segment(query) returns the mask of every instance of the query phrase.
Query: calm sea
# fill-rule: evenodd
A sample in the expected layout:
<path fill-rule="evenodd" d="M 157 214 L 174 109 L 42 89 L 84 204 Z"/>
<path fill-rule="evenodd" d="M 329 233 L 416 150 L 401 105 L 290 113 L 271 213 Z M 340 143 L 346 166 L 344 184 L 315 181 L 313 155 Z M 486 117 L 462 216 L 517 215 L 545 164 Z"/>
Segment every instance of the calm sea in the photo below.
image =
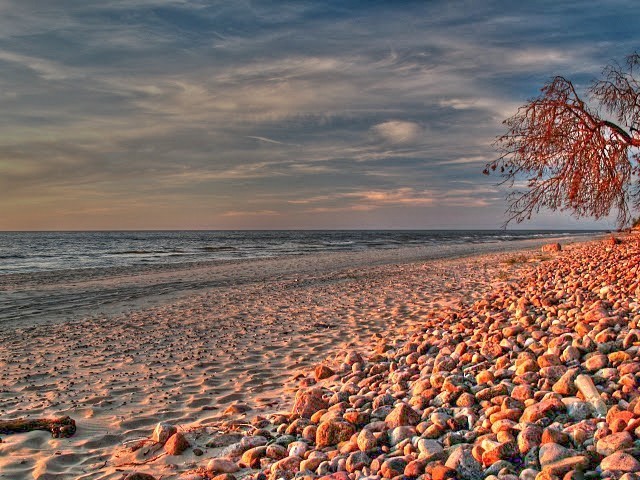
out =
<path fill-rule="evenodd" d="M 345 252 L 429 245 L 433 246 L 458 244 L 507 242 L 548 236 L 569 235 L 587 235 L 594 232 L 580 231 L 507 231 L 503 230 L 489 231 L 395 231 L 165 231 L 73 232 L 0 232 L 0 275 L 88 268 L 104 268 L 209 261 L 220 261 L 340 251 Z"/>

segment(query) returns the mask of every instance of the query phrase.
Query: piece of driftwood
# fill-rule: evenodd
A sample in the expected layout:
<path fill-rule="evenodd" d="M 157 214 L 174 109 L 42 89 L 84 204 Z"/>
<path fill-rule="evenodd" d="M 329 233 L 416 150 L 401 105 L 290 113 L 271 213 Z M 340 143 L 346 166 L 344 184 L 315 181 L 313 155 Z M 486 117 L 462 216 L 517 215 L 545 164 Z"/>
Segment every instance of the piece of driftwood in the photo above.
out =
<path fill-rule="evenodd" d="M 37 430 L 43 430 L 51 432 L 53 438 L 64 438 L 72 436 L 76 431 L 76 426 L 75 421 L 68 416 L 57 418 L 23 419 L 4 420 L 0 420 L 0 434 L 5 434 L 22 433 Z"/>

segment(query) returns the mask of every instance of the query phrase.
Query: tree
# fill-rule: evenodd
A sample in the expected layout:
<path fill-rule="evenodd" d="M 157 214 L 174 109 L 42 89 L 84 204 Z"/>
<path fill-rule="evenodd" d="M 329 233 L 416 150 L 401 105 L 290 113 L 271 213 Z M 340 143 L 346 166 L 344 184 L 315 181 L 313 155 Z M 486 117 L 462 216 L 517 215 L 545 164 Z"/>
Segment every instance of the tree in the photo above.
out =
<path fill-rule="evenodd" d="M 509 205 L 505 225 L 514 220 L 519 223 L 543 208 L 572 212 L 577 217 L 603 218 L 616 210 L 619 226 L 627 225 L 631 218 L 631 210 L 640 208 L 640 193 L 638 178 L 640 171 L 640 89 L 638 74 L 640 67 L 640 54 L 635 53 L 627 57 L 623 65 L 615 63 L 604 68 L 601 80 L 595 80 L 587 90 L 587 99 L 599 106 L 599 110 L 588 105 L 579 96 L 572 82 L 561 76 L 555 77 L 541 89 L 541 95 L 520 107 L 515 115 L 503 122 L 508 131 L 496 140 L 495 145 L 500 154 L 499 158 L 487 164 L 484 174 L 497 170 L 504 179 L 501 183 L 510 185 L 525 184 L 527 190 L 511 192 L 508 196 Z"/>

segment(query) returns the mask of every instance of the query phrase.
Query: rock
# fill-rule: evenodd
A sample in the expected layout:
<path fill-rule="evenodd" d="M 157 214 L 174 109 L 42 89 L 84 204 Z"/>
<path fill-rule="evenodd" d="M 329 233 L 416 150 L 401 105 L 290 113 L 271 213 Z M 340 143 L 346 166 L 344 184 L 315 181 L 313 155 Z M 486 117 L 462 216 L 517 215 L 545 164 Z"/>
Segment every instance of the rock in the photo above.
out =
<path fill-rule="evenodd" d="M 329 421 L 327 422 L 322 422 L 318 427 L 316 434 L 316 445 L 320 448 L 332 445 L 335 445 L 341 442 L 349 440 L 351 436 L 355 433 L 355 427 L 350 423 L 342 421 Z"/>
<path fill-rule="evenodd" d="M 238 433 L 226 433 L 217 435 L 212 438 L 206 443 L 206 447 L 211 448 L 227 447 L 233 444 L 242 440 L 243 435 Z"/>
<path fill-rule="evenodd" d="M 238 465 L 234 462 L 228 459 L 224 458 L 212 458 L 208 463 L 206 468 L 208 472 L 216 474 L 221 473 L 236 473 L 239 469 Z"/>
<path fill-rule="evenodd" d="M 190 445 L 184 435 L 181 432 L 177 432 L 168 439 L 164 445 L 165 451 L 170 455 L 179 455 L 183 453 Z"/>
<path fill-rule="evenodd" d="M 555 443 L 548 443 L 541 446 L 539 452 L 539 460 L 540 464 L 543 468 L 547 465 L 556 461 L 575 456 L 576 452 L 572 450 Z"/>
<path fill-rule="evenodd" d="M 359 449 L 364 452 L 369 451 L 377 447 L 378 441 L 371 430 L 367 429 L 363 429 L 357 436 L 357 444 Z"/>
<path fill-rule="evenodd" d="M 561 244 L 559 243 L 552 243 L 544 245 L 543 245 L 541 249 L 542 252 L 558 252 L 562 250 Z"/>
<path fill-rule="evenodd" d="M 564 410 L 565 408 L 563 403 L 555 398 L 551 398 L 532 405 L 526 408 L 523 413 L 521 419 L 522 422 L 527 422 L 534 423 L 548 415 L 550 413 L 557 411 Z"/>
<path fill-rule="evenodd" d="M 576 377 L 577 377 L 579 370 L 578 368 L 573 368 L 566 371 L 554 384 L 552 388 L 553 391 L 560 394 L 564 396 L 571 396 L 577 394 L 577 388 L 574 383 Z"/>
<path fill-rule="evenodd" d="M 395 446 L 404 440 L 413 436 L 416 435 L 416 431 L 415 427 L 409 426 L 402 426 L 391 429 L 387 433 L 390 446 Z"/>
<path fill-rule="evenodd" d="M 592 413 L 592 408 L 588 403 L 580 401 L 575 401 L 567 405 L 567 413 L 570 418 L 575 422 L 579 422 L 586 419 L 591 417 Z"/>
<path fill-rule="evenodd" d="M 278 460 L 284 458 L 289 454 L 286 447 L 275 443 L 267 446 L 266 448 L 265 455 L 271 459 Z"/>
<path fill-rule="evenodd" d="M 314 374 L 316 381 L 319 381 L 330 377 L 334 375 L 335 373 L 332 369 L 325 365 L 321 364 L 315 367 Z"/>
<path fill-rule="evenodd" d="M 304 442 L 300 441 L 296 441 L 289 444 L 287 448 L 289 456 L 294 456 L 303 457 L 307 450 L 309 446 Z"/>
<path fill-rule="evenodd" d="M 400 457 L 394 457 L 386 460 L 381 464 L 380 472 L 384 478 L 390 479 L 403 474 L 406 466 L 407 466 L 407 462 L 404 458 Z"/>
<path fill-rule="evenodd" d="M 606 470 L 624 472 L 640 472 L 640 462 L 630 454 L 618 451 L 607 456 L 602 460 L 601 465 L 602 470 Z"/>
<path fill-rule="evenodd" d="M 251 468 L 255 468 L 259 467 L 260 459 L 266 455 L 267 447 L 265 446 L 257 446 L 249 449 L 243 453 L 240 461 L 241 465 Z"/>
<path fill-rule="evenodd" d="M 418 477 L 424 473 L 426 464 L 425 460 L 413 460 L 407 464 L 403 473 L 404 476 L 410 478 L 414 478 Z"/>
<path fill-rule="evenodd" d="M 169 423 L 159 422 L 155 428 L 152 435 L 152 440 L 164 445 L 169 438 L 177 432 L 177 428 Z"/>
<path fill-rule="evenodd" d="M 312 389 L 310 390 L 299 390 L 296 394 L 292 411 L 292 415 L 299 416 L 305 418 L 310 418 L 317 411 L 328 408 L 328 403 L 323 398 L 321 389 Z"/>
<path fill-rule="evenodd" d="M 609 365 L 609 361 L 607 356 L 602 354 L 596 354 L 589 357 L 584 363 L 586 369 L 592 372 L 595 372 L 608 366 Z"/>
<path fill-rule="evenodd" d="M 300 470 L 303 471 L 308 470 L 313 472 L 317 470 L 319 466 L 324 460 L 321 458 L 309 458 L 305 460 L 303 460 L 300 464 Z"/>
<path fill-rule="evenodd" d="M 589 459 L 585 456 L 579 455 L 561 459 L 554 462 L 549 463 L 544 466 L 542 472 L 549 475 L 556 476 L 561 476 L 573 470 L 583 470 L 587 468 L 589 464 Z"/>
<path fill-rule="evenodd" d="M 277 461 L 272 464 L 270 468 L 270 471 L 274 479 L 275 478 L 283 478 L 288 480 L 293 478 L 299 469 L 302 458 L 295 456 L 290 456 L 283 459 Z"/>
<path fill-rule="evenodd" d="M 543 429 L 536 425 L 528 425 L 521 430 L 517 437 L 517 443 L 520 453 L 525 454 L 531 450 L 532 448 L 537 447 L 541 444 L 542 430 Z"/>
<path fill-rule="evenodd" d="M 401 426 L 412 425 L 416 425 L 420 420 L 420 415 L 410 407 L 404 403 L 401 403 L 393 409 L 385 418 L 385 422 L 390 429 Z"/>
<path fill-rule="evenodd" d="M 501 460 L 510 460 L 516 458 L 518 455 L 518 448 L 515 442 L 505 442 L 497 445 L 493 448 L 485 450 L 482 456 L 482 463 L 486 466 L 490 466 Z"/>
<path fill-rule="evenodd" d="M 457 447 L 450 455 L 445 464 L 445 466 L 450 468 L 456 471 L 457 477 L 461 480 L 483 480 L 484 478 L 482 466 L 473 456 L 468 448 L 461 447 Z"/>
<path fill-rule="evenodd" d="M 347 472 L 352 473 L 356 471 L 361 470 L 365 467 L 368 467 L 371 463 L 371 459 L 366 453 L 362 451 L 358 451 L 350 454 L 346 461 L 346 468 Z"/>
<path fill-rule="evenodd" d="M 211 476 L 211 480 L 236 480 L 236 478 L 233 474 L 227 473 L 223 473 L 221 474 L 216 475 L 212 477 Z"/>
<path fill-rule="evenodd" d="M 420 438 L 418 441 L 417 446 L 420 453 L 420 458 L 428 462 L 435 460 L 440 460 L 444 458 L 444 450 L 442 445 L 438 441 L 430 439 Z"/>
<path fill-rule="evenodd" d="M 149 474 L 138 472 L 135 472 L 128 474 L 125 476 L 123 480 L 156 480 L 156 477 L 153 476 Z"/>
<path fill-rule="evenodd" d="M 458 479 L 458 476 L 456 470 L 440 464 L 432 467 L 427 466 L 425 471 L 431 475 L 432 480 L 439 480 Z"/>
<path fill-rule="evenodd" d="M 633 439 L 629 432 L 623 431 L 625 432 L 616 433 L 606 436 L 598 440 L 596 447 L 597 452 L 602 455 L 607 456 L 611 455 L 617 451 L 633 446 Z"/>
<path fill-rule="evenodd" d="M 242 438 L 240 442 L 240 446 L 245 450 L 260 446 L 264 446 L 268 443 L 268 439 L 266 437 L 259 435 L 255 435 L 251 436 L 247 436 Z"/>
<path fill-rule="evenodd" d="M 351 366 L 355 364 L 361 364 L 365 363 L 361 355 L 357 352 L 353 350 L 349 350 L 351 351 L 346 352 L 344 359 L 344 363 L 349 366 Z"/>

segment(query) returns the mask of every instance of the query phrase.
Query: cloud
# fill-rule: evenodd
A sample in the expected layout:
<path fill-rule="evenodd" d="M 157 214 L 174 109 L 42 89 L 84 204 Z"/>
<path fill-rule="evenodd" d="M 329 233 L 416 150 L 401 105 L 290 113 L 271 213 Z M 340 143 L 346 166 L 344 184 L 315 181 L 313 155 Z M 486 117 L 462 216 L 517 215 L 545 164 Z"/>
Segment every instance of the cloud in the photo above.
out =
<path fill-rule="evenodd" d="M 412 144 L 422 140 L 423 130 L 421 126 L 415 122 L 391 120 L 376 125 L 372 128 L 375 133 L 384 140 L 393 144 L 403 145 Z"/>
<path fill-rule="evenodd" d="M 248 217 L 277 216 L 281 214 L 277 211 L 269 210 L 259 210 L 255 211 L 249 210 L 243 211 L 233 210 L 223 212 L 222 217 Z"/>
<path fill-rule="evenodd" d="M 173 225 L 189 217 L 192 226 L 205 224 L 194 215 L 203 215 L 209 221 L 213 205 L 218 217 L 237 218 L 258 211 L 281 213 L 272 224 L 286 227 L 288 215 L 306 216 L 308 209 L 326 213 L 320 226 L 329 227 L 344 218 L 338 212 L 372 215 L 384 226 L 400 213 L 415 209 L 412 219 L 422 226 L 418 210 L 439 207 L 447 217 L 455 206 L 495 208 L 493 213 L 477 217 L 491 226 L 502 223 L 492 215 L 504 207 L 491 190 L 456 191 L 460 180 L 488 186 L 493 180 L 481 176 L 479 167 L 494 155 L 491 140 L 502 131 L 501 123 L 554 73 L 577 75 L 578 82 L 586 82 L 625 47 L 638 42 L 635 22 L 640 6 L 610 2 L 584 5 L 575 14 L 573 2 L 513 5 L 502 0 L 472 4 L 462 11 L 446 2 L 362 3 L 273 2 L 135 1 L 76 2 L 64 0 L 54 5 L 8 0 L 0 5 L 0 110 L 0 187 L 3 191 L 1 228 L 11 228 L 29 204 L 46 213 L 52 204 L 66 208 L 67 228 L 82 227 L 81 212 L 100 212 L 109 205 L 131 205 L 130 224 L 146 222 L 154 201 Z M 81 205 L 91 191 L 91 205 Z"/>

